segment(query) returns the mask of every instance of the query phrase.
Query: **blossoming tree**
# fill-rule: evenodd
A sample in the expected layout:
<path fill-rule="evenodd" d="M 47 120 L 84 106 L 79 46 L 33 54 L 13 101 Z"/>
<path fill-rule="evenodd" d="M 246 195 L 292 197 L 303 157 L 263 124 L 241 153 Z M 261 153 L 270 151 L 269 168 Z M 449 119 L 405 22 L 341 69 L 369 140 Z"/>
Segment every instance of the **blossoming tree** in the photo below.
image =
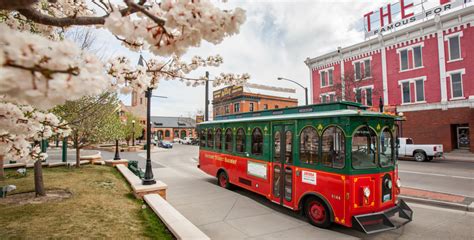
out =
<path fill-rule="evenodd" d="M 245 21 L 245 13 L 242 9 L 222 10 L 213 5 L 209 0 L 165 0 L 161 1 L 133 0 L 111 1 L 95 0 L 0 0 L 0 158 L 9 159 L 40 159 L 45 156 L 30 146 L 29 141 L 48 138 L 51 129 L 67 136 L 69 129 L 61 130 L 66 125 L 53 115 L 40 112 L 56 105 L 85 96 L 97 95 L 105 90 L 121 90 L 124 94 L 133 89 L 141 90 L 157 87 L 159 80 L 180 80 L 191 86 L 197 86 L 208 80 L 204 77 L 196 78 L 187 77 L 190 72 L 200 67 L 220 65 L 223 61 L 220 56 L 202 57 L 197 56 L 187 62 L 179 58 L 191 47 L 197 47 L 204 41 L 217 44 L 227 37 L 238 33 L 240 25 Z M 158 57 L 147 61 L 145 66 L 132 66 L 129 59 L 122 57 L 113 58 L 107 63 L 103 63 L 93 54 L 83 51 L 74 43 L 63 38 L 64 29 L 73 26 L 87 26 L 107 29 L 125 46 L 134 51 L 149 51 Z M 248 74 L 235 75 L 223 73 L 213 80 L 214 85 L 226 84 L 241 85 L 250 78 Z"/>

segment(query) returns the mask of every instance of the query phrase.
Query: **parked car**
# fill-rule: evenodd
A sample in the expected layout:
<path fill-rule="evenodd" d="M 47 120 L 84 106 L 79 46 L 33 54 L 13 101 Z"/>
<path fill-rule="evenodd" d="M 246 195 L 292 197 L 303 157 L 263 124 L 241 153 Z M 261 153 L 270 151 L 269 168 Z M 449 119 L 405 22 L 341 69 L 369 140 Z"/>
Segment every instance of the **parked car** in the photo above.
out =
<path fill-rule="evenodd" d="M 409 138 L 399 138 L 399 148 L 398 152 L 400 157 L 414 157 L 416 161 L 422 162 L 425 161 L 431 161 L 435 157 L 443 157 L 443 144 L 414 144 L 413 139 Z"/>
<path fill-rule="evenodd" d="M 180 143 L 190 145 L 188 144 L 192 144 L 192 143 L 194 139 L 195 138 L 190 137 L 186 137 L 183 139 L 181 139 Z"/>
<path fill-rule="evenodd" d="M 173 143 L 181 143 L 182 139 L 180 138 L 174 138 L 173 141 Z"/>
<path fill-rule="evenodd" d="M 172 143 L 169 141 L 161 141 L 160 147 L 165 148 L 171 148 L 173 147 L 173 143 Z"/>

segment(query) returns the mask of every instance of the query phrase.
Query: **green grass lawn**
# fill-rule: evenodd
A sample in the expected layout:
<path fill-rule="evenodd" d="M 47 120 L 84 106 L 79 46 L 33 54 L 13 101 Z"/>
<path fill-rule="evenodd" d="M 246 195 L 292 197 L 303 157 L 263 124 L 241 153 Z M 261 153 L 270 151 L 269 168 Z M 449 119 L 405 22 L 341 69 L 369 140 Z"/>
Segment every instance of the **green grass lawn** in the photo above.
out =
<path fill-rule="evenodd" d="M 73 193 L 70 198 L 56 201 L 22 204 L 6 204 L 4 200 L 0 199 L 0 239 L 49 238 L 61 238 L 76 239 L 80 238 L 135 239 L 170 239 L 174 238 L 159 219 L 149 207 L 142 209 L 143 201 L 135 199 L 127 182 L 116 169 L 110 167 L 85 165 L 78 169 L 68 169 L 63 167 L 51 168 L 43 168 L 44 185 L 46 189 L 65 189 Z M 34 192 L 33 169 L 28 169 L 28 175 L 24 177 L 17 177 L 15 171 L 10 170 L 6 171 L 7 178 L 0 181 L 0 187 L 9 184 L 17 185 L 17 190 L 13 193 Z"/>

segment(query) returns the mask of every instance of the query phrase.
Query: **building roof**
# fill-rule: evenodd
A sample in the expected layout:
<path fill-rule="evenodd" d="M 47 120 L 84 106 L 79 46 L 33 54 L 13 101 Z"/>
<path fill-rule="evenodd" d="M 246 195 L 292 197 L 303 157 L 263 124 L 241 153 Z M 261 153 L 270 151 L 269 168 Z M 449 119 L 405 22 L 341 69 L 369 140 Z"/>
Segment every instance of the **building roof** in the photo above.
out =
<path fill-rule="evenodd" d="M 157 116 L 151 116 L 152 127 L 159 128 L 194 128 L 196 127 L 196 123 L 194 119 L 187 117 L 177 117 Z"/>

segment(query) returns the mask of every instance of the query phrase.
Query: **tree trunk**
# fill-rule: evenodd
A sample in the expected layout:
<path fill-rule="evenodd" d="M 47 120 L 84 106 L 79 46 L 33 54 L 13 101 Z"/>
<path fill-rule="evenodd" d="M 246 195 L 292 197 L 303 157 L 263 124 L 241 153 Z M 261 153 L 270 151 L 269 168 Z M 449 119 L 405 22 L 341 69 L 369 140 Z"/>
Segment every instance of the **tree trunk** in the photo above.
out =
<path fill-rule="evenodd" d="M 0 155 L 0 180 L 4 179 L 5 174 L 4 173 L 4 156 L 2 155 Z"/>
<path fill-rule="evenodd" d="M 80 168 L 80 148 L 78 147 L 76 147 L 76 168 Z"/>
<path fill-rule="evenodd" d="M 36 196 L 46 196 L 43 179 L 42 168 L 42 163 L 40 160 L 36 160 L 34 164 L 34 176 L 35 188 Z"/>

